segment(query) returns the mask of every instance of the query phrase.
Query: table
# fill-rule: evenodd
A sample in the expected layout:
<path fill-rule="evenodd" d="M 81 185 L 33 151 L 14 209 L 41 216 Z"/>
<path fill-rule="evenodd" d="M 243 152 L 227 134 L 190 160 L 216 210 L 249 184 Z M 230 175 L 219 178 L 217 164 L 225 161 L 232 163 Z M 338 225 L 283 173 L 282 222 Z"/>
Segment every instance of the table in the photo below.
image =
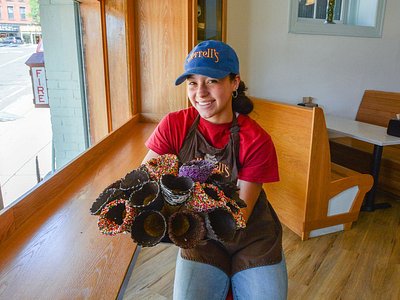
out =
<path fill-rule="evenodd" d="M 144 144 L 156 127 L 157 123 L 141 123 L 137 115 L 47 179 L 42 181 L 39 185 L 10 206 L 0 214 L 0 299 L 121 299 L 136 257 L 136 245 L 128 234 L 120 234 L 112 237 L 100 234 L 97 224 L 98 217 L 90 214 L 89 209 L 96 198 L 104 188 L 140 165 L 148 150 Z"/>
<path fill-rule="evenodd" d="M 365 202 L 362 207 L 362 210 L 367 211 L 374 211 L 375 209 L 391 207 L 388 203 L 383 203 L 375 204 L 375 195 L 377 187 L 383 148 L 384 146 L 400 144 L 400 137 L 391 136 L 386 133 L 387 128 L 354 120 L 347 119 L 331 115 L 325 115 L 326 125 L 329 131 L 341 134 L 363 141 L 370 143 L 374 145 L 373 158 L 371 169 L 371 174 L 374 178 L 374 182 L 373 186 L 366 196 Z"/>

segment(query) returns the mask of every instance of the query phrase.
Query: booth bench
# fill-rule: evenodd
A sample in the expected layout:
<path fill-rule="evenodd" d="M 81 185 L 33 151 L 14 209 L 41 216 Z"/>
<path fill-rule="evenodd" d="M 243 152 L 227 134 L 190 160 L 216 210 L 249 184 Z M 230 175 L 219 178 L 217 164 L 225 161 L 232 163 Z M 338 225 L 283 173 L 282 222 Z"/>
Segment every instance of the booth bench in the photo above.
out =
<path fill-rule="evenodd" d="M 387 127 L 389 120 L 395 117 L 397 113 L 400 113 L 400 93 L 371 90 L 366 90 L 364 94 L 356 116 L 356 120 L 367 123 L 384 127 Z M 370 172 L 374 145 L 348 137 L 332 137 L 330 141 L 332 160 L 336 163 L 361 172 L 366 173 Z M 385 146 L 383 149 L 381 165 L 379 175 L 378 189 L 380 189 L 400 197 L 400 145 L 394 145 L 392 146 Z"/>
<path fill-rule="evenodd" d="M 357 220 L 365 194 L 371 189 L 373 182 L 372 176 L 356 172 L 331 162 L 328 137 L 323 110 L 319 107 L 311 108 L 274 102 L 260 99 L 253 99 L 255 103 L 255 110 L 251 115 L 272 137 L 277 152 L 280 177 L 280 181 L 264 185 L 269 200 L 279 216 L 281 222 L 305 240 L 311 237 L 351 228 L 352 223 Z"/>

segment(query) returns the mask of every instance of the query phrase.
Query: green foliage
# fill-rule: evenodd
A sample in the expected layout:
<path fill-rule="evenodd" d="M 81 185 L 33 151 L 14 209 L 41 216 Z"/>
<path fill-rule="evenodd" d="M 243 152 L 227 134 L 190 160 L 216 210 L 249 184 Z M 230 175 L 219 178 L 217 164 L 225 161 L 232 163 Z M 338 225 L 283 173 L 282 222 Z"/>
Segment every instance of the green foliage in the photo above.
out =
<path fill-rule="evenodd" d="M 31 9 L 31 13 L 29 14 L 35 24 L 40 24 L 40 15 L 39 0 L 29 0 L 30 7 Z"/>

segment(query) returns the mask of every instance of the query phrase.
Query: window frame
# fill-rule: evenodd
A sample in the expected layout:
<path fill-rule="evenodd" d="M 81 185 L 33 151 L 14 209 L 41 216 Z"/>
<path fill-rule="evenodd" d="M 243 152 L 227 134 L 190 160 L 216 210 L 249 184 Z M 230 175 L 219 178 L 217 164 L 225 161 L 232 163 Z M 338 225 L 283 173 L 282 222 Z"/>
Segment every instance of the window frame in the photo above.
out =
<path fill-rule="evenodd" d="M 26 17 L 26 7 L 24 6 L 20 6 L 19 9 L 20 18 L 22 21 L 26 21 L 27 20 Z"/>
<path fill-rule="evenodd" d="M 376 26 L 360 26 L 342 23 L 341 21 L 334 24 L 324 24 L 324 20 L 317 19 L 298 18 L 298 14 L 299 0 L 290 0 L 289 27 L 289 33 L 302 34 L 334 35 L 343 36 L 366 37 L 378 38 L 382 37 L 384 16 L 386 4 L 386 0 L 378 0 L 376 23 Z M 343 9 L 343 14 L 346 14 L 346 10 Z M 343 7 L 346 3 L 343 0 Z"/>
<path fill-rule="evenodd" d="M 7 6 L 7 12 L 8 20 L 15 20 L 15 17 L 14 6 Z"/>

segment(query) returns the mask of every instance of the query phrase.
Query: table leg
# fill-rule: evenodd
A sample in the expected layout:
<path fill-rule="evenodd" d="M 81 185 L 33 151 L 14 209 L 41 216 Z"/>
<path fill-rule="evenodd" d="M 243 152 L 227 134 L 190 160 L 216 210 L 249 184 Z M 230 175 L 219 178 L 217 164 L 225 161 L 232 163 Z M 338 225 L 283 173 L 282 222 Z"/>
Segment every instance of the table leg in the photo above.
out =
<path fill-rule="evenodd" d="M 391 207 L 392 206 L 388 203 L 381 203 L 375 204 L 375 196 L 379 178 L 379 174 L 382 155 L 383 150 L 383 146 L 375 145 L 374 146 L 373 159 L 371 169 L 371 175 L 373 176 L 374 182 L 372 187 L 370 191 L 367 193 L 365 201 L 362 207 L 361 208 L 362 211 L 373 211 L 376 209 L 382 209 Z"/>
<path fill-rule="evenodd" d="M 133 257 L 131 261 L 122 283 L 120 289 L 116 298 L 118 300 L 122 300 L 124 297 L 128 284 L 133 272 L 134 267 L 137 261 L 139 253 L 141 252 L 141 246 L 137 246 Z"/>

